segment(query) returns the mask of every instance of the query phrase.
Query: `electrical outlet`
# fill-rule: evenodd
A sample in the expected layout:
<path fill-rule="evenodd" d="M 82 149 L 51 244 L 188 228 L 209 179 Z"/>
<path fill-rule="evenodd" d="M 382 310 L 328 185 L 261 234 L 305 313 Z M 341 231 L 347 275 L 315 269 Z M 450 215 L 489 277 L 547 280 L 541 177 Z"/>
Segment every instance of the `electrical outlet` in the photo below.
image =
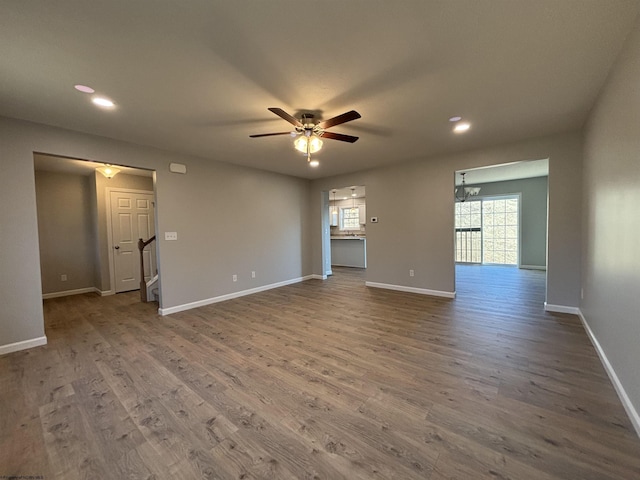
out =
<path fill-rule="evenodd" d="M 68 280 L 68 279 L 66 274 L 63 274 L 60 276 L 60 280 L 64 282 Z"/>
<path fill-rule="evenodd" d="M 251 273 L 251 278 L 256 278 L 256 273 L 257 272 L 253 271 Z"/>
<path fill-rule="evenodd" d="M 237 274 L 234 274 L 232 277 L 233 282 L 237 282 Z"/>
<path fill-rule="evenodd" d="M 410 277 L 414 277 L 415 272 L 413 271 L 415 270 L 411 269 L 409 271 L 409 275 Z"/>

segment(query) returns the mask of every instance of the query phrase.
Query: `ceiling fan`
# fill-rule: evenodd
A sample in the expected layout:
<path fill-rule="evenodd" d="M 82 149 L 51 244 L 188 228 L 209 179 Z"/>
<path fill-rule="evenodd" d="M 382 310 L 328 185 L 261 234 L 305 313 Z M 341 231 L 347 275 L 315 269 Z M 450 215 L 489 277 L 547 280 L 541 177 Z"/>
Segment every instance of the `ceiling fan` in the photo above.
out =
<path fill-rule="evenodd" d="M 297 150 L 307 154 L 307 160 L 310 165 L 316 167 L 319 163 L 316 161 L 312 161 L 310 155 L 318 151 L 322 146 L 322 142 L 321 138 L 325 138 L 335 140 L 353 143 L 357 141 L 359 137 L 326 131 L 328 128 L 361 118 L 360 114 L 354 110 L 342 114 L 324 121 L 317 121 L 313 113 L 302 113 L 300 120 L 289 114 L 280 108 L 274 107 L 267 109 L 295 126 L 293 131 L 250 135 L 251 138 L 282 135 L 289 135 L 296 138 L 294 145 Z"/>

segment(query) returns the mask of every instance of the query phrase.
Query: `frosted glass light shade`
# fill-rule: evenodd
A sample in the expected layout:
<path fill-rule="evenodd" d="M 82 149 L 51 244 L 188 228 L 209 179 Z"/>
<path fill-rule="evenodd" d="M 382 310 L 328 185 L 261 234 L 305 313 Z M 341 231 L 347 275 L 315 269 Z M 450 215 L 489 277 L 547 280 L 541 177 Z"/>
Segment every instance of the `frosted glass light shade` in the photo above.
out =
<path fill-rule="evenodd" d="M 97 168 L 96 170 L 102 174 L 107 178 L 110 179 L 120 172 L 120 169 L 115 168 L 110 165 L 105 165 L 105 166 Z"/>
<path fill-rule="evenodd" d="M 314 153 L 318 151 L 322 148 L 323 143 L 319 137 L 315 136 L 308 137 L 304 136 L 300 136 L 294 141 L 294 145 L 297 150 L 303 153 L 310 153 Z M 309 152 L 307 150 L 307 143 L 309 148 Z"/>

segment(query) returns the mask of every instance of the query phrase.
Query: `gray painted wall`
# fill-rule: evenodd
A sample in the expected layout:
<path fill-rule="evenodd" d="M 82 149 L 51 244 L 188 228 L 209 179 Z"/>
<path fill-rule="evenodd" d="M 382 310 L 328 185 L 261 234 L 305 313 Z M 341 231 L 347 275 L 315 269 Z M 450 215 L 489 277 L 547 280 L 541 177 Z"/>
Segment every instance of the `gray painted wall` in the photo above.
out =
<path fill-rule="evenodd" d="M 39 243 L 42 289 L 44 294 L 94 287 L 94 261 L 96 243 L 92 226 L 91 209 L 91 177 L 44 171 L 37 171 L 35 175 Z M 60 279 L 63 274 L 67 275 L 67 282 Z"/>
<path fill-rule="evenodd" d="M 0 161 L 4 172 L 0 179 L 0 202 L 13 207 L 2 209 L 0 222 L 0 347 L 41 337 L 44 333 L 33 154 L 39 152 L 156 170 L 156 191 L 159 232 L 178 231 L 178 241 L 168 242 L 161 239 L 158 245 L 160 260 L 162 307 L 168 308 L 247 289 L 300 278 L 311 273 L 309 181 L 169 152 L 47 126 L 0 117 Z M 167 169 L 170 162 L 184 163 L 189 171 L 186 175 L 171 174 Z M 232 274 L 238 274 L 238 282 L 232 283 Z M 249 278 L 252 270 L 258 272 L 255 279 Z"/>
<path fill-rule="evenodd" d="M 471 168 L 527 160 L 549 158 L 549 208 L 548 233 L 547 304 L 578 307 L 580 291 L 581 163 L 582 158 L 581 137 L 578 133 L 567 133 L 483 149 L 460 154 L 436 157 L 390 167 L 374 169 L 353 174 L 316 180 L 311 185 L 316 192 L 327 191 L 335 185 L 366 185 L 367 217 L 378 216 L 379 224 L 367 223 L 367 281 L 452 293 L 455 289 L 453 214 L 454 204 L 453 190 L 454 172 Z M 314 231 L 314 273 L 321 272 L 322 262 L 320 218 L 318 214 L 312 224 Z M 415 269 L 415 277 L 409 277 L 408 270 Z"/>
<path fill-rule="evenodd" d="M 521 203 L 520 230 L 521 237 L 520 242 L 520 265 L 527 266 L 546 267 L 547 205 L 547 187 L 548 177 L 538 177 L 525 179 L 479 184 L 473 186 L 481 186 L 480 196 L 485 196 L 509 194 L 520 194 Z"/>
<path fill-rule="evenodd" d="M 611 73 L 585 128 L 584 191 L 584 231 L 583 282 L 584 296 L 580 309 L 616 373 L 635 409 L 636 428 L 640 434 L 640 347 L 640 216 L 637 205 L 640 194 L 640 68 L 640 24 L 637 24 Z"/>

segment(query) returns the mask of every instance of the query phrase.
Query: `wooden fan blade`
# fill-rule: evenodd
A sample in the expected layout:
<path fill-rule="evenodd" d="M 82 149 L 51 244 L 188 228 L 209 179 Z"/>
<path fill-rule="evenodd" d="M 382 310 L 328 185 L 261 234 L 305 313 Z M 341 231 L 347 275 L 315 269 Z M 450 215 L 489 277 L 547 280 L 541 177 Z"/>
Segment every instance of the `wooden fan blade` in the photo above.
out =
<path fill-rule="evenodd" d="M 342 124 L 353 120 L 361 118 L 360 114 L 354 110 L 350 111 L 342 114 L 332 118 L 319 123 L 319 128 L 326 129 L 336 125 Z"/>
<path fill-rule="evenodd" d="M 301 122 L 297 119 L 286 112 L 280 108 L 274 107 L 270 107 L 272 108 L 268 108 L 268 110 L 275 114 L 279 116 L 288 122 L 297 127 L 301 127 L 303 126 Z"/>
<path fill-rule="evenodd" d="M 258 134 L 250 135 L 250 138 L 254 138 L 271 136 L 286 135 L 291 135 L 291 134 L 290 130 L 289 132 L 268 133 L 264 134 Z"/>
<path fill-rule="evenodd" d="M 348 135 L 324 131 L 321 137 L 322 138 L 326 138 L 353 143 L 355 142 L 360 138 L 358 137 Z"/>

